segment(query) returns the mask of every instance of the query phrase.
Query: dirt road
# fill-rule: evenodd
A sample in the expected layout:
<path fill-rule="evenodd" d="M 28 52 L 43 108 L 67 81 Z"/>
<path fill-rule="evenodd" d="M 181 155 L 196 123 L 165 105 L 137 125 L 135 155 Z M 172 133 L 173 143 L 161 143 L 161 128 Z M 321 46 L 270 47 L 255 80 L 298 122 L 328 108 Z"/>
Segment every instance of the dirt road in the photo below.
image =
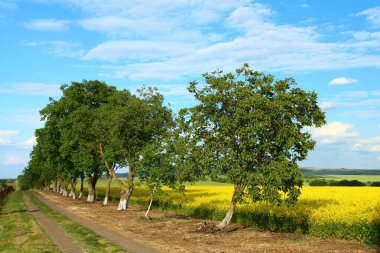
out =
<path fill-rule="evenodd" d="M 58 247 L 63 253 L 80 253 L 85 252 L 81 248 L 62 228 L 57 225 L 49 218 L 40 211 L 38 209 L 31 201 L 29 197 L 23 191 L 22 196 L 24 201 L 29 211 L 35 218 L 45 232 L 52 240 Z"/>

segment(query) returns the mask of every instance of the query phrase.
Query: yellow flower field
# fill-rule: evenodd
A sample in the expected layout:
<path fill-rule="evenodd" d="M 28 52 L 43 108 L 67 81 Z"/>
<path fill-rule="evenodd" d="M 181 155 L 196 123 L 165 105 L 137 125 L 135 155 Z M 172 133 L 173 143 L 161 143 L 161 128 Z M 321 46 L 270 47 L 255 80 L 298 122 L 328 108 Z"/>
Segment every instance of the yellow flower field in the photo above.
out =
<path fill-rule="evenodd" d="M 304 187 L 300 198 L 295 207 L 276 206 L 265 203 L 245 203 L 238 205 L 234 219 L 237 222 L 252 225 L 261 228 L 279 231 L 310 233 L 321 236 L 354 239 L 371 243 L 378 243 L 380 236 L 380 188 L 376 187 Z M 201 218 L 221 219 L 228 207 L 232 196 L 233 186 L 187 186 L 185 194 L 169 191 L 165 194 L 156 197 L 155 205 L 164 208 L 169 208 Z M 143 204 L 148 202 L 148 191 L 143 188 L 137 188 L 132 199 L 135 203 Z"/>

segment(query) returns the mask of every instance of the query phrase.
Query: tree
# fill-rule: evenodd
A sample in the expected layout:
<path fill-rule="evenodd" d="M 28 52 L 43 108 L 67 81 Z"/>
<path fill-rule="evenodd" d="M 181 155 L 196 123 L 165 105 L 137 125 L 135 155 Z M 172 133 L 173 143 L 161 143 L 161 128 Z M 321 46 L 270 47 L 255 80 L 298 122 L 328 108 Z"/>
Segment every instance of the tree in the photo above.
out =
<path fill-rule="evenodd" d="M 80 176 L 86 175 L 88 180 L 88 196 L 87 200 L 90 202 L 94 201 L 95 187 L 97 181 L 105 169 L 101 161 L 96 144 L 97 135 L 93 130 L 92 126 L 95 120 L 94 113 L 102 104 L 108 102 L 108 97 L 117 92 L 116 87 L 107 85 L 106 83 L 97 81 L 88 81 L 84 80 L 83 82 L 72 82 L 71 85 L 62 85 L 61 89 L 64 95 L 57 101 L 50 99 L 50 103 L 41 111 L 42 118 L 46 120 L 45 128 L 49 122 L 54 122 L 59 133 L 60 143 L 59 152 L 62 163 L 62 174 L 65 178 L 61 181 L 65 189 L 70 182 L 73 188 L 75 188 L 76 179 Z"/>
<path fill-rule="evenodd" d="M 302 176 L 296 163 L 306 158 L 308 151 L 314 148 L 315 144 L 308 132 L 304 131 L 304 127 L 309 126 L 319 127 L 325 123 L 325 116 L 317 104 L 317 94 L 293 87 L 296 83 L 294 79 L 275 80 L 273 76 L 254 71 L 246 64 L 241 68 L 236 70 L 236 74 L 230 73 L 224 74 L 219 70 L 203 75 L 206 81 L 206 85 L 200 87 L 196 81 L 190 83 L 189 90 L 200 103 L 192 108 L 182 109 L 179 114 L 180 139 L 186 140 L 188 166 L 199 168 L 207 175 L 226 175 L 234 185 L 234 191 L 230 206 L 222 222 L 218 224 L 217 228 L 225 228 L 230 222 L 237 203 L 247 197 L 254 201 L 267 201 L 279 204 L 285 202 L 293 205 L 300 194 L 300 189 L 302 185 Z"/>
<path fill-rule="evenodd" d="M 170 110 L 163 105 L 163 96 L 156 91 L 156 89 L 148 87 L 138 91 L 138 96 L 133 95 L 127 90 L 120 91 L 109 98 L 109 102 L 102 106 L 99 111 L 99 118 L 97 125 L 99 151 L 106 168 L 121 188 L 120 199 L 118 210 L 126 210 L 134 188 L 134 179 L 137 172 L 137 168 L 141 155 L 142 150 L 148 145 L 165 133 L 172 123 L 172 115 Z M 129 171 L 128 178 L 126 182 L 121 181 L 117 176 L 115 170 L 116 167 L 128 167 Z"/>
<path fill-rule="evenodd" d="M 184 189 L 183 180 L 181 180 L 181 175 L 178 170 L 176 170 L 174 147 L 170 139 L 170 132 L 168 131 L 166 138 L 158 138 L 144 148 L 141 154 L 141 158 L 137 166 L 139 177 L 139 181 L 143 183 L 148 187 L 150 194 L 150 200 L 148 208 L 145 214 L 145 218 L 149 218 L 149 214 L 153 201 L 155 195 L 163 193 L 162 187 L 166 186 L 172 189 L 183 191 Z"/>

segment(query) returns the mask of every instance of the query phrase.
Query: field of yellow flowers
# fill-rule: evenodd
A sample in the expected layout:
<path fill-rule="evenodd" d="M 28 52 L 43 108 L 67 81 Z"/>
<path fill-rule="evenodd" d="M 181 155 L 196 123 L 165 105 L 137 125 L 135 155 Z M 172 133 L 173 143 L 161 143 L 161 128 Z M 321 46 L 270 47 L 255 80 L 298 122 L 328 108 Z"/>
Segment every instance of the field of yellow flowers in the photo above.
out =
<path fill-rule="evenodd" d="M 261 229 L 276 231 L 307 233 L 322 237 L 352 239 L 371 244 L 376 244 L 380 242 L 380 188 L 376 187 L 308 187 L 302 188 L 302 194 L 295 207 L 277 206 L 262 202 L 256 203 L 247 202 L 239 205 L 234 216 L 234 221 L 246 225 L 254 226 Z M 206 218 L 220 221 L 224 216 L 232 196 L 233 186 L 187 186 L 184 194 L 168 190 L 164 194 L 157 196 L 154 202 L 154 206 L 164 209 L 170 209 L 199 218 Z M 131 201 L 138 204 L 147 205 L 149 198 L 148 191 L 142 187 L 137 187 Z M 118 189 L 113 189 L 114 195 L 117 198 Z"/>

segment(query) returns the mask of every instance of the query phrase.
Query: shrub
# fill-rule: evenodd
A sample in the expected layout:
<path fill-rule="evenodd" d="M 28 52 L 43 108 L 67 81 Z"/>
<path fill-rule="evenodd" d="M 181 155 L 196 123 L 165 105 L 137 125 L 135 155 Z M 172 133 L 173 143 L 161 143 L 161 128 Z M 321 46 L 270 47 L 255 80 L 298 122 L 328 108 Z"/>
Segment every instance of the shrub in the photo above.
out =
<path fill-rule="evenodd" d="M 366 184 L 357 180 L 345 180 L 335 181 L 333 180 L 329 182 L 329 185 L 332 186 L 366 186 Z"/>
<path fill-rule="evenodd" d="M 313 179 L 315 180 L 311 180 L 309 183 L 310 186 L 328 186 L 328 182 L 324 179 Z"/>
<path fill-rule="evenodd" d="M 373 182 L 369 185 L 371 186 L 378 187 L 380 187 L 380 181 L 375 181 L 377 182 Z"/>

